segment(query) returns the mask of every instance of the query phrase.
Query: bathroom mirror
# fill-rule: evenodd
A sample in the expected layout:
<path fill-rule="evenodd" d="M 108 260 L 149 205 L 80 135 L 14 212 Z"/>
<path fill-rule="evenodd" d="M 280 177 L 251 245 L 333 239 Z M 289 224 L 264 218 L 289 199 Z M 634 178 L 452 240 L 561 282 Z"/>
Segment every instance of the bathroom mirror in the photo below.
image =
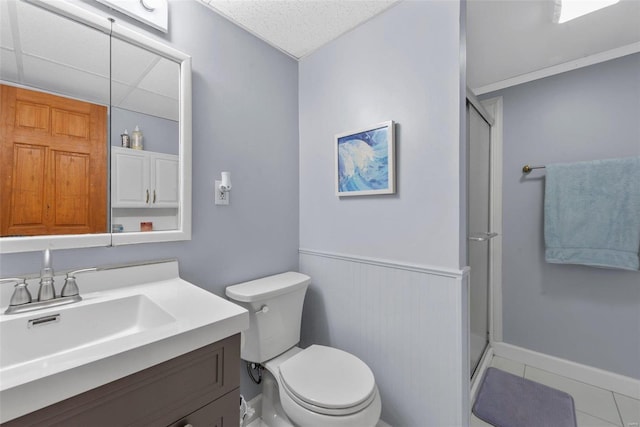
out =
<path fill-rule="evenodd" d="M 0 65 L 2 104 L 0 110 L 2 129 L 0 152 L 0 237 L 79 234 L 103 234 L 108 232 L 107 184 L 108 160 L 106 148 L 109 98 L 109 35 L 22 1 L 9 0 L 0 3 L 2 61 Z"/>
<path fill-rule="evenodd" d="M 76 228 L 50 235 L 32 230 L 28 233 L 9 232 L 0 237 L 0 252 L 22 252 L 50 248 L 55 249 L 170 241 L 190 239 L 191 197 L 191 74 L 190 57 L 176 50 L 132 30 L 76 3 L 47 0 L 10 0 L 0 2 L 2 21 L 0 75 L 3 85 L 38 91 L 100 106 L 110 114 L 102 131 L 96 131 L 105 142 L 102 146 L 104 170 L 99 176 L 103 186 L 96 198 L 102 200 L 102 207 L 89 207 L 83 202 L 67 216 L 57 213 L 57 217 L 74 222 L 78 217 L 105 218 L 94 230 Z M 143 134 L 143 150 L 129 150 L 144 155 L 150 155 L 153 148 L 171 159 L 160 159 L 164 188 L 171 189 L 157 194 L 152 216 L 142 208 L 131 210 L 112 206 L 113 164 L 112 151 L 120 148 L 120 135 L 127 125 L 130 136 L 137 124 Z M 76 157 L 39 165 L 54 172 L 47 182 L 53 182 L 57 193 L 64 195 L 74 194 L 96 186 L 88 178 L 97 171 Z M 80 134 L 77 115 L 70 114 L 58 121 Z M 59 184 L 54 177 L 67 170 L 85 176 L 84 180 L 71 179 L 70 172 Z M 37 121 L 39 109 L 28 107 L 31 122 Z M 37 195 L 27 192 L 17 201 L 40 199 Z M 25 154 L 20 161 L 27 165 L 39 164 Z M 153 223 L 151 232 L 140 230 L 143 223 Z M 33 174 L 31 169 L 22 176 L 27 181 Z M 45 209 L 51 209 L 52 204 L 44 202 Z M 21 151 L 32 156 L 39 152 Z M 1 222 L 8 217 L 3 210 Z M 11 181 L 3 173 L 2 181 Z M 153 201 L 153 188 L 148 189 Z M 112 228 L 124 232 L 111 233 Z M 173 197 L 167 202 L 167 192 Z M 9 163 L 16 162 L 14 154 Z M 108 129 L 109 121 L 114 128 Z"/>
<path fill-rule="evenodd" d="M 111 144 L 111 205 L 112 233 L 127 233 L 143 231 L 177 230 L 179 214 L 179 89 L 180 65 L 162 56 L 118 39 L 113 39 L 111 46 Z"/>

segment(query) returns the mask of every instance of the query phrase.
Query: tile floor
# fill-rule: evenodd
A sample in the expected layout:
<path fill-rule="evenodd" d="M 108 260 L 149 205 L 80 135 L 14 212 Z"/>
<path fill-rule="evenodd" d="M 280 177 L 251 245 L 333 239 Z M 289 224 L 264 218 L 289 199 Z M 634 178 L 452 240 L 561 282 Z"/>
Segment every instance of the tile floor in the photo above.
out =
<path fill-rule="evenodd" d="M 491 366 L 563 391 L 572 395 L 575 404 L 578 427 L 640 427 L 640 400 L 626 396 L 588 384 L 574 380 L 510 360 L 495 355 L 491 362 Z M 490 425 L 477 418 L 472 414 L 471 427 L 491 427 Z"/>
<path fill-rule="evenodd" d="M 269 427 L 260 419 L 256 419 L 247 425 L 246 427 Z M 383 422 L 379 422 L 376 427 L 390 427 L 389 425 Z M 356 427 L 358 426 L 353 426 Z"/>
<path fill-rule="evenodd" d="M 517 362 L 494 355 L 490 365 L 494 367 L 558 389 L 571 394 L 574 399 L 578 427 L 640 427 L 640 400 L 623 395 L 588 384 L 577 381 Z M 472 414 L 471 419 L 471 427 L 493 427 L 479 419 Z M 247 427 L 266 427 L 262 420 L 256 419 Z"/>

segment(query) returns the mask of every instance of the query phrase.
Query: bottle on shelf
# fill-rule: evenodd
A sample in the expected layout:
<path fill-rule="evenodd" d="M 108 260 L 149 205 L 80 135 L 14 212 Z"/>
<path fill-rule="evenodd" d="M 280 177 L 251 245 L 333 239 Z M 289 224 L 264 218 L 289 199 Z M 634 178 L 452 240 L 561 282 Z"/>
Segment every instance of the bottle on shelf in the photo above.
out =
<path fill-rule="evenodd" d="M 131 148 L 139 150 L 143 150 L 143 134 L 140 130 L 138 125 L 137 124 L 131 136 Z"/>
<path fill-rule="evenodd" d="M 130 148 L 131 146 L 130 137 L 127 129 L 124 129 L 124 133 L 120 135 L 121 137 L 121 146 L 125 148 Z"/>

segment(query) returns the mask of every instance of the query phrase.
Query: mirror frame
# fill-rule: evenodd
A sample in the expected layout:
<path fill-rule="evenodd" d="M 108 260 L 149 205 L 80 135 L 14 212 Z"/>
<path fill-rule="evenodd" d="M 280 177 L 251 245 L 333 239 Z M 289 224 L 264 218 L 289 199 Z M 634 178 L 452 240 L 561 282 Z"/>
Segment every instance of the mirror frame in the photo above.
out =
<path fill-rule="evenodd" d="M 113 246 L 142 243 L 181 241 L 191 239 L 192 185 L 192 114 L 191 57 L 173 48 L 122 25 L 113 17 L 88 10 L 73 3 L 56 0 L 25 0 L 30 3 L 44 8 L 57 14 L 89 26 L 114 37 L 145 49 L 178 63 L 180 67 L 179 128 L 179 187 L 180 195 L 178 229 L 174 230 L 146 232 L 106 233 L 78 235 L 62 235 L 15 237 L 5 237 L 0 239 L 0 253 L 28 252 L 48 249 L 64 249 Z"/>

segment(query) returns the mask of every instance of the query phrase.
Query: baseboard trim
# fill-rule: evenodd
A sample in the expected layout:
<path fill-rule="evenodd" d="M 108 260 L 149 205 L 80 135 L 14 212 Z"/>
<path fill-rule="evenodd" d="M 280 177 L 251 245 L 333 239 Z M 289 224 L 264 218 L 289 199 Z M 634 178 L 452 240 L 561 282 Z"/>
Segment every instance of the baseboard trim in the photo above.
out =
<path fill-rule="evenodd" d="M 492 344 L 494 355 L 506 358 L 582 382 L 586 383 L 624 395 L 631 397 L 635 399 L 640 399 L 640 380 L 607 371 L 597 368 L 549 355 L 502 342 L 497 342 Z"/>
<path fill-rule="evenodd" d="M 465 267 L 459 270 L 409 263 L 398 261 L 366 257 L 314 250 L 300 248 L 298 251 L 302 255 L 308 255 L 336 259 L 344 261 L 360 263 L 396 269 L 406 270 L 416 272 L 452 278 L 462 278 L 468 273 L 469 267 Z"/>

